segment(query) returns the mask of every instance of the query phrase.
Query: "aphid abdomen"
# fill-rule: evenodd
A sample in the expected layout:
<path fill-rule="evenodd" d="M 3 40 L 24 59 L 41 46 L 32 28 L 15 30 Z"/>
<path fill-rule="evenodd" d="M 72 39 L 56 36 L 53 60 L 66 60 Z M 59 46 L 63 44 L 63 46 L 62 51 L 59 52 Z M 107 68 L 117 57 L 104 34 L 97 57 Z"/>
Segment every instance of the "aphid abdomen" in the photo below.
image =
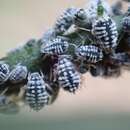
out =
<path fill-rule="evenodd" d="M 84 61 L 87 61 L 89 63 L 96 63 L 102 60 L 103 58 L 103 54 L 102 50 L 97 47 L 93 45 L 84 45 L 80 46 L 78 49 L 77 47 L 75 54 L 76 52 L 77 57 Z"/>
<path fill-rule="evenodd" d="M 13 83 L 18 83 L 26 79 L 28 72 L 27 67 L 26 66 L 18 65 L 12 70 L 11 74 L 10 72 L 9 80 Z"/>
<path fill-rule="evenodd" d="M 48 104 L 49 100 L 49 95 L 46 89 L 47 85 L 44 81 L 42 77 L 41 77 L 39 73 L 33 73 L 29 75 L 28 80 L 26 92 L 26 100 L 29 105 L 32 109 L 37 111 L 41 109 L 46 105 Z"/>
<path fill-rule="evenodd" d="M 105 19 L 104 17 L 100 18 L 97 20 L 96 21 L 93 25 L 93 33 L 97 39 L 101 48 L 107 53 L 111 52 L 113 50 L 117 47 L 118 43 L 117 42 L 118 34 L 116 24 L 110 17 L 106 16 L 105 15 Z"/>
<path fill-rule="evenodd" d="M 61 58 L 58 63 L 57 68 L 58 77 L 58 81 L 60 85 L 60 86 L 64 88 L 64 90 L 66 90 L 70 92 L 74 92 L 79 88 L 80 80 L 80 76 L 78 72 L 76 70 L 74 66 L 71 62 L 72 61 L 70 61 L 66 58 Z"/>
<path fill-rule="evenodd" d="M 62 37 L 58 37 L 56 38 L 51 41 L 49 41 L 49 43 L 45 45 L 43 44 L 41 48 L 41 53 L 43 54 L 58 55 L 64 54 L 68 49 L 69 44 L 68 43 L 67 39 Z"/>

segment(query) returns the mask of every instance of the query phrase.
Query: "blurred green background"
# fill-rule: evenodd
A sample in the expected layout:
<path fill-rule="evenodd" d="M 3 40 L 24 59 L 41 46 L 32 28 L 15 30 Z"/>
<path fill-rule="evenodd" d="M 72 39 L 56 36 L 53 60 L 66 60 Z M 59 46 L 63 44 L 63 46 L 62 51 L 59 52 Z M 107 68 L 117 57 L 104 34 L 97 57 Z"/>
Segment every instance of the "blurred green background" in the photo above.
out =
<path fill-rule="evenodd" d="M 53 105 L 46 107 L 40 112 L 34 112 L 25 106 L 21 107 L 21 112 L 16 115 L 8 115 L 0 114 L 0 130 L 52 130 L 50 129 L 57 130 L 105 130 L 130 130 L 130 83 L 130 74 L 127 72 L 123 72 L 123 74 L 120 78 L 116 79 L 110 79 L 92 78 L 89 74 L 84 75 L 81 89 L 74 95 L 61 91 L 59 97 Z M 87 3 L 87 0 L 0 0 L 0 57 L 4 56 L 10 49 L 20 45 L 30 38 L 37 38 L 41 37 L 48 28 L 53 25 L 56 18 L 65 8 L 73 6 L 82 7 Z M 128 6 L 125 2 L 124 7 Z"/>

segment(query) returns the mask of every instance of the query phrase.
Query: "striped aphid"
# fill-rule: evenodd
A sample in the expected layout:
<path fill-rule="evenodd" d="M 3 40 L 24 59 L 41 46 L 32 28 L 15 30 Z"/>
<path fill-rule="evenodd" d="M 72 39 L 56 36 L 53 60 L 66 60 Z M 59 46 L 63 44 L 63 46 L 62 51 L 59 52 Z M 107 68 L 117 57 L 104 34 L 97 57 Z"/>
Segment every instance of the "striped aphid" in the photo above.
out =
<path fill-rule="evenodd" d="M 64 90 L 74 93 L 79 89 L 80 81 L 80 75 L 73 64 L 67 57 L 63 56 L 62 56 L 60 57 L 59 57 L 56 70 L 57 75 L 59 84 Z"/>
<path fill-rule="evenodd" d="M 35 73 L 30 73 L 28 77 L 28 79 L 26 91 L 26 100 L 28 104 L 30 107 L 31 108 L 36 111 L 37 111 L 41 110 L 44 106 L 48 104 L 50 97 L 49 93 L 47 92 L 47 88 L 48 84 L 46 84 L 43 78 L 44 78 L 42 74 L 42 76 L 37 72 L 33 72 Z"/>
<path fill-rule="evenodd" d="M 81 46 L 76 48 L 75 53 L 77 57 L 81 60 L 86 61 L 86 62 L 91 64 L 92 63 L 96 63 L 102 60 L 103 58 L 103 54 L 102 50 L 98 47 L 94 45 L 81 45 Z"/>
<path fill-rule="evenodd" d="M 9 65 L 1 61 L 0 62 L 0 84 L 2 84 L 8 80 L 10 72 Z"/>
<path fill-rule="evenodd" d="M 14 67 L 14 68 L 11 72 L 9 78 L 10 82 L 15 83 L 19 83 L 26 79 L 28 72 L 27 67 L 19 64 Z"/>
<path fill-rule="evenodd" d="M 48 43 L 44 45 L 44 43 L 41 47 L 41 52 L 42 54 L 51 55 L 59 55 L 63 54 L 67 51 L 69 46 L 68 39 L 64 37 L 59 36 L 57 37 L 52 40 L 48 41 Z"/>

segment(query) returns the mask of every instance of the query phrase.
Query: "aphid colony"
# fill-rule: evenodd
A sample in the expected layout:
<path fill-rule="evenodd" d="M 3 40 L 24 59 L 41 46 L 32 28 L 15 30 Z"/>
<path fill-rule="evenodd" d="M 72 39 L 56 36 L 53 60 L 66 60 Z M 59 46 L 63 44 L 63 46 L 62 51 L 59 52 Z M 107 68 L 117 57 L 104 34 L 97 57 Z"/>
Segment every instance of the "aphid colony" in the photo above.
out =
<path fill-rule="evenodd" d="M 12 70 L 10 73 L 9 67 L 10 66 L 5 63 L 1 63 L 1 71 L 0 76 L 2 77 L 1 79 L 2 83 L 6 82 L 7 80 L 13 84 L 17 84 L 21 82 L 22 82 L 27 79 L 27 84 L 25 88 L 25 98 L 26 102 L 32 109 L 37 111 L 41 109 L 41 108 L 49 103 L 50 96 L 51 96 L 49 92 L 47 91 L 49 86 L 47 83 L 45 83 L 43 74 L 41 72 L 41 76 L 40 73 L 36 72 L 32 73 L 28 73 L 27 67 L 20 64 L 16 65 Z M 4 72 L 6 75 L 8 71 L 8 75 L 6 76 L 5 77 Z"/>
<path fill-rule="evenodd" d="M 29 44 L 27 50 L 34 52 L 30 49 L 33 45 L 37 46 L 40 42 L 40 46 L 38 49 L 38 53 L 34 53 L 32 55 L 34 62 L 26 62 L 31 60 L 27 58 L 24 62 L 15 62 L 19 64 L 8 64 L 9 62 L 0 61 L 0 87 L 11 83 L 12 88 L 17 85 L 24 85 L 23 89 L 25 90 L 23 97 L 24 102 L 32 109 L 36 111 L 41 110 L 44 106 L 48 105 L 53 102 L 56 98 L 60 88 L 66 91 L 66 92 L 75 93 L 79 90 L 81 82 L 81 74 L 87 71 L 93 76 L 114 77 L 112 76 L 118 77 L 121 73 L 121 67 L 124 66 L 128 69 L 130 65 L 130 55 L 129 51 L 128 46 L 123 48 L 124 44 L 121 44 L 116 23 L 112 17 L 114 13 L 111 8 L 107 5 L 105 1 L 98 0 L 90 2 L 89 8 L 70 8 L 66 9 L 56 21 L 54 26 L 46 32 L 42 38 L 35 44 Z M 122 20 L 121 24 L 122 24 L 123 33 L 128 36 L 130 31 L 130 19 L 128 13 Z M 30 64 L 35 64 L 37 69 L 33 68 L 33 70 L 29 68 Z M 35 58 L 35 54 L 39 55 L 38 62 Z M 9 87 L 6 87 L 8 92 Z M 127 53 L 125 52 L 127 47 Z"/>

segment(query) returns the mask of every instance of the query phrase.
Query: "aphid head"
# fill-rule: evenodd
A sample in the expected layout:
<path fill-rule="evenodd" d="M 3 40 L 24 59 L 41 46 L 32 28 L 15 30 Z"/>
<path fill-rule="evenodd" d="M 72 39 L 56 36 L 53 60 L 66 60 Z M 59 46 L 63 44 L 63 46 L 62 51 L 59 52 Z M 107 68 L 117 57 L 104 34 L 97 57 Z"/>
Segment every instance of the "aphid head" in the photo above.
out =
<path fill-rule="evenodd" d="M 85 16 L 86 13 L 84 9 L 80 8 L 75 15 L 75 19 L 78 20 L 82 20 L 86 19 L 86 14 Z"/>
<path fill-rule="evenodd" d="M 58 57 L 58 61 L 63 60 L 65 57 L 65 59 L 72 60 L 74 58 L 70 55 L 61 55 Z"/>
<path fill-rule="evenodd" d="M 41 75 L 37 72 L 32 72 L 34 73 L 29 73 L 28 77 L 28 81 L 29 80 L 35 79 L 33 80 L 41 78 Z"/>

